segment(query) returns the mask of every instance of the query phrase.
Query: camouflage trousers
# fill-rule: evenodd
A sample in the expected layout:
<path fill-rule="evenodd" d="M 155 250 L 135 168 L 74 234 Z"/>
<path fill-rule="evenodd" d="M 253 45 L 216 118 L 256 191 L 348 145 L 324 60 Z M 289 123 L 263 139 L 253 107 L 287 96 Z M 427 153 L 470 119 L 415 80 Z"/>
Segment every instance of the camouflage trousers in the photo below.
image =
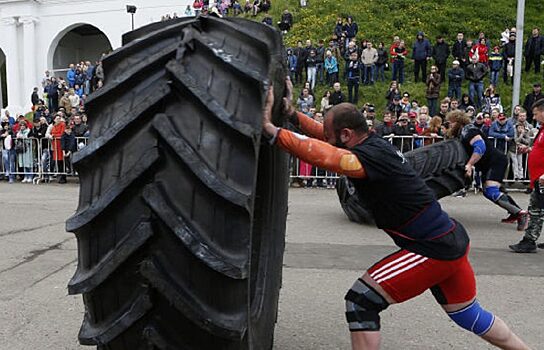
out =
<path fill-rule="evenodd" d="M 537 191 L 533 191 L 530 197 L 530 201 L 528 209 L 529 213 L 529 221 L 528 226 L 525 232 L 525 238 L 533 241 L 537 241 L 540 236 L 544 220 L 544 209 L 539 207 L 538 198 L 539 195 Z"/>

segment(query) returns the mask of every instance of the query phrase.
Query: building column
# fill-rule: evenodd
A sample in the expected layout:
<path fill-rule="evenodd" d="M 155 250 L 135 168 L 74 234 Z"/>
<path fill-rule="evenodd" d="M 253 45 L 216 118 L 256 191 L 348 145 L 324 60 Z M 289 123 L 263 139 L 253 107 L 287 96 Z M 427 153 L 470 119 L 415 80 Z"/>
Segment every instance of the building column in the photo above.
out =
<path fill-rule="evenodd" d="M 8 108 L 13 115 L 18 112 L 21 112 L 24 104 L 21 93 L 21 78 L 19 68 L 18 46 L 17 33 L 17 21 L 12 17 L 7 17 L 0 20 L 2 31 L 2 35 L 5 35 L 7 46 L 3 48 L 6 58 L 6 79 L 8 95 L 8 101 L 9 103 Z"/>
<path fill-rule="evenodd" d="M 37 82 L 39 78 L 36 71 L 36 41 L 35 28 L 36 18 L 32 17 L 20 17 L 19 22 L 23 24 L 23 53 L 24 71 L 23 100 L 23 106 L 26 107 L 31 106 L 30 97 L 34 87 L 38 87 Z"/>

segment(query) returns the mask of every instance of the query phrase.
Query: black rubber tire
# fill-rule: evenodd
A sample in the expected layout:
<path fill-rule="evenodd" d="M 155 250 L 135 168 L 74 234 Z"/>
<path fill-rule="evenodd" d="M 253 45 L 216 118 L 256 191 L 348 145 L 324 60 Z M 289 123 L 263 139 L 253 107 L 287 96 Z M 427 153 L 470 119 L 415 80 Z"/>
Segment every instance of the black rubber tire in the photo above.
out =
<path fill-rule="evenodd" d="M 459 140 L 446 140 L 405 153 L 404 156 L 412 166 L 418 175 L 422 177 L 426 183 L 435 193 L 437 199 L 447 196 L 465 187 L 466 181 L 464 167 L 468 159 L 468 156 Z M 373 224 L 374 222 L 372 213 L 368 209 L 364 202 L 357 194 L 350 182 L 345 176 L 341 176 L 336 185 L 337 193 L 342 207 L 349 220 L 357 223 L 366 224 Z"/>
<path fill-rule="evenodd" d="M 356 194 L 356 190 L 350 180 L 345 176 L 340 176 L 336 184 L 336 189 L 342 209 L 350 221 L 361 224 L 373 224 L 374 222 L 373 216 L 365 205 L 365 202 L 360 200 Z"/>
<path fill-rule="evenodd" d="M 281 36 L 270 27 L 245 21 L 201 17 L 194 19 L 167 22 L 141 29 L 127 44 L 104 59 L 105 86 L 92 95 L 87 105 L 91 127 L 91 143 L 77 154 L 74 165 L 80 176 L 80 196 L 78 210 L 66 223 L 67 230 L 75 233 L 78 241 L 78 267 L 68 286 L 69 294 L 83 293 L 85 315 L 79 335 L 80 344 L 111 350 L 158 349 L 271 349 L 280 288 L 287 208 L 288 168 L 287 154 L 261 140 L 262 110 L 268 87 L 273 82 L 275 89 L 274 122 L 282 124 L 280 106 L 284 90 L 285 69 Z"/>

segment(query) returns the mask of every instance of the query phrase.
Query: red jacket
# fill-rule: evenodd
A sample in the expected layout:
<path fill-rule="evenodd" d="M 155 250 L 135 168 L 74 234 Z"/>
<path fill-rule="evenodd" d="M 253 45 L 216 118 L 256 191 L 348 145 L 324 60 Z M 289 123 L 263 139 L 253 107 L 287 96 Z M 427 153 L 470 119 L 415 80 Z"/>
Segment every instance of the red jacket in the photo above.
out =
<path fill-rule="evenodd" d="M 13 125 L 12 130 L 16 135 L 20 128 L 20 126 L 19 122 L 17 122 Z M 27 125 L 27 129 L 31 130 L 33 128 L 33 124 L 29 121 L 26 119 L 24 119 L 25 124 Z"/>
<path fill-rule="evenodd" d="M 395 48 L 398 47 L 398 44 L 394 43 L 390 46 L 389 55 L 390 53 L 390 61 L 393 62 L 396 56 Z"/>
<path fill-rule="evenodd" d="M 476 52 L 479 58 L 479 62 L 487 64 L 488 60 L 488 49 L 486 45 L 478 44 L 474 46 L 473 47 L 468 55 L 471 59 Z"/>
<path fill-rule="evenodd" d="M 532 149 L 528 156 L 528 168 L 530 180 L 530 184 L 531 188 L 534 188 L 534 182 L 539 179 L 540 176 L 544 174 L 544 133 L 541 128 L 536 137 L 533 144 Z"/>
<path fill-rule="evenodd" d="M 57 124 L 52 127 L 51 134 L 53 138 L 51 142 L 51 147 L 53 154 L 53 160 L 58 161 L 62 160 L 64 159 L 61 145 L 60 137 L 61 138 L 65 130 L 66 126 L 64 122 L 60 122 L 62 123 Z"/>

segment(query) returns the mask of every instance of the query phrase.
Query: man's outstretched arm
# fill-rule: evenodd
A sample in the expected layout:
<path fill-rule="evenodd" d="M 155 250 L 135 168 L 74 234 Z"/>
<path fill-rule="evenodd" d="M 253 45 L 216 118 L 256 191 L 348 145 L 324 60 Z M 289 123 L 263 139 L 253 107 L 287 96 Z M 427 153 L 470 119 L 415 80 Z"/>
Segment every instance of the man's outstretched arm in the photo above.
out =
<path fill-rule="evenodd" d="M 278 128 L 275 140 L 281 148 L 302 160 L 317 167 L 333 172 L 356 178 L 365 178 L 366 174 L 364 169 L 357 156 L 350 151 L 339 148 L 317 139 L 304 136 L 285 129 Z"/>
<path fill-rule="evenodd" d="M 324 139 L 324 131 L 323 124 L 313 119 L 302 113 L 297 111 L 293 113 L 290 119 L 296 127 L 300 128 L 304 134 L 323 141 Z"/>

